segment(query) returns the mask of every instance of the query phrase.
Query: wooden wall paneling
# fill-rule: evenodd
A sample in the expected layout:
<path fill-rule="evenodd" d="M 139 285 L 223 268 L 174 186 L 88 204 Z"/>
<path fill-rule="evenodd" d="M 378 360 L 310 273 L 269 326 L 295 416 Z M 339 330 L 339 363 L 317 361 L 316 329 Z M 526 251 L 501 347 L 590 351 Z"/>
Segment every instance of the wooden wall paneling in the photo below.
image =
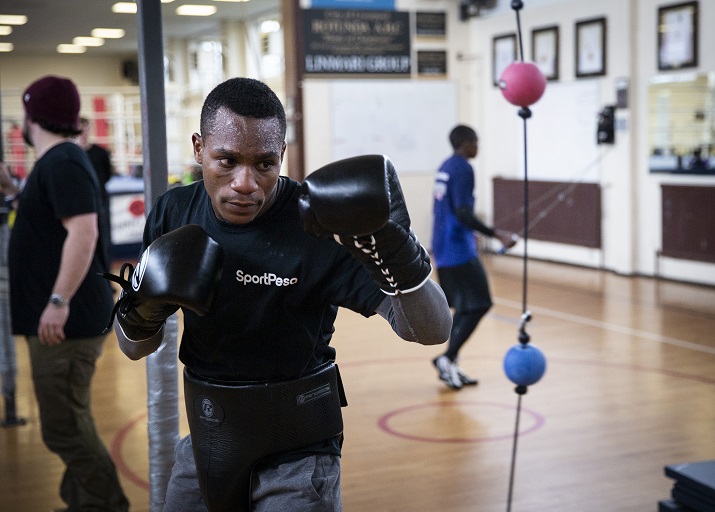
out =
<path fill-rule="evenodd" d="M 601 249 L 601 191 L 598 183 L 588 183 L 557 181 L 541 181 L 529 180 L 529 238 L 540 240 Z M 523 234 L 524 189 L 523 180 L 496 178 L 493 181 L 493 218 L 496 227 L 513 231 Z"/>
<path fill-rule="evenodd" d="M 662 194 L 662 249 L 661 254 L 668 257 L 708 262 L 715 262 L 715 187 L 707 186 L 665 185 L 661 186 Z"/>

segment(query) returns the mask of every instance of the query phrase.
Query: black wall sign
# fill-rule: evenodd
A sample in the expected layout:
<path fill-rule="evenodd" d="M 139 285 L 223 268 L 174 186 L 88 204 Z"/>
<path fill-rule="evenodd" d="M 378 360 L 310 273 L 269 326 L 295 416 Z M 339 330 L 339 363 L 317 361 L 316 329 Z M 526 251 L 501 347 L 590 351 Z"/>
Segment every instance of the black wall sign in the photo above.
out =
<path fill-rule="evenodd" d="M 442 37 L 446 36 L 446 12 L 416 12 L 416 35 L 419 36 Z"/>
<path fill-rule="evenodd" d="M 423 75 L 447 75 L 447 51 L 423 51 L 421 50 L 417 52 L 417 66 L 418 74 Z"/>
<path fill-rule="evenodd" d="M 409 12 L 362 10 L 336 10 L 308 9 L 303 11 L 305 45 L 304 70 L 305 74 L 334 74 L 407 75 L 411 73 Z"/>

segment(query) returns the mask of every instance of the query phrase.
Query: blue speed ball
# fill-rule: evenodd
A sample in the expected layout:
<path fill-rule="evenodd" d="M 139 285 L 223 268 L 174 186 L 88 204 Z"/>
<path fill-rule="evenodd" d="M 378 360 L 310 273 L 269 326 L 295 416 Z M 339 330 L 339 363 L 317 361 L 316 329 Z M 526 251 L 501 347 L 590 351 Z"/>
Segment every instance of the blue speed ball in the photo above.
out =
<path fill-rule="evenodd" d="M 512 382 L 518 386 L 529 386 L 539 381 L 545 373 L 546 367 L 546 359 L 543 353 L 536 347 L 529 345 L 520 344 L 514 346 L 506 353 L 503 364 L 504 370 L 507 376 Z"/>

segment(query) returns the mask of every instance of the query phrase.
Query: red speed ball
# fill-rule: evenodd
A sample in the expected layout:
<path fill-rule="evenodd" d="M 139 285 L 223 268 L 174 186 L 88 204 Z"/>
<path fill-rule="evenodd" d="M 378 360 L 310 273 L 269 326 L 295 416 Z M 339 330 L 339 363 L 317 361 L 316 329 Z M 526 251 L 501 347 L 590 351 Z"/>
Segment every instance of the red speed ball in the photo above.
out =
<path fill-rule="evenodd" d="M 517 106 L 524 107 L 528 107 L 538 101 L 544 93 L 546 86 L 546 78 L 540 70 L 535 64 L 527 62 L 513 62 L 502 72 L 499 82 L 499 86 L 503 95 L 507 101 Z"/>

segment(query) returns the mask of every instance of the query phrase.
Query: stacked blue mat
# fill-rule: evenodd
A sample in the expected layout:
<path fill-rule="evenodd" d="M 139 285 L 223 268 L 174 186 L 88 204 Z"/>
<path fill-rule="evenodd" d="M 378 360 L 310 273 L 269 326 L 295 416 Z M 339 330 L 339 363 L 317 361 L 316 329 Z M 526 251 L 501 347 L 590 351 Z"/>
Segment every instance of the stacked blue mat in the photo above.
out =
<path fill-rule="evenodd" d="M 715 460 L 698 462 L 669 465 L 664 467 L 665 475 L 675 481 L 671 493 L 671 499 L 659 501 L 659 512 L 715 512 Z"/>

